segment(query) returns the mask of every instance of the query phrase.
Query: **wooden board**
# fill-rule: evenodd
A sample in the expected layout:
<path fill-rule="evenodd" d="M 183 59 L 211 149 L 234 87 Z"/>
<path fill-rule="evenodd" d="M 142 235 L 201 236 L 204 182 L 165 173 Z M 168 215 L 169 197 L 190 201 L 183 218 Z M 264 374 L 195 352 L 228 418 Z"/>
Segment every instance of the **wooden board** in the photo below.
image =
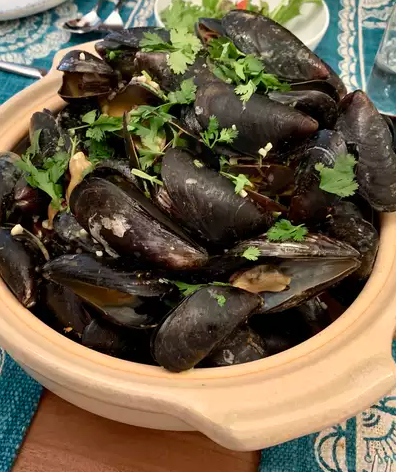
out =
<path fill-rule="evenodd" d="M 64 401 L 47 391 L 43 396 L 39 409 L 31 426 L 12 472 L 169 472 L 257 472 L 259 453 L 243 453 L 230 451 L 217 445 L 199 433 L 171 432 L 152 430 L 125 425 L 108 420 L 84 411 Z"/>

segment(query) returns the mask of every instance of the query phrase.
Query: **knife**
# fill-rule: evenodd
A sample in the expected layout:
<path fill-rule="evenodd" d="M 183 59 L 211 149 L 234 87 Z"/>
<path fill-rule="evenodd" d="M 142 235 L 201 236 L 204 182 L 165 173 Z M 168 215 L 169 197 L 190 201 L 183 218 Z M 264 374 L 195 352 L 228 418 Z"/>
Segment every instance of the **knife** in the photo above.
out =
<path fill-rule="evenodd" d="M 0 60 L 0 70 L 3 71 L 16 74 L 27 77 L 39 79 L 43 78 L 48 72 L 48 70 L 44 68 L 37 67 L 14 63 Z"/>

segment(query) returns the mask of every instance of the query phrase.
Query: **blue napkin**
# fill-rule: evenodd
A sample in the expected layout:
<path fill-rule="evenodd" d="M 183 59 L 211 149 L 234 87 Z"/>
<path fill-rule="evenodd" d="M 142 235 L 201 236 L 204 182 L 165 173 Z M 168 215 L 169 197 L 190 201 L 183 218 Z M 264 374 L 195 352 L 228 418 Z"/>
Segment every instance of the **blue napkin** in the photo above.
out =
<path fill-rule="evenodd" d="M 393 431 L 396 410 L 390 404 L 396 397 L 386 397 L 373 408 L 373 412 L 365 413 L 334 428 L 263 451 L 260 472 L 370 472 L 370 461 L 375 455 L 373 451 L 379 451 L 380 458 L 389 457 L 396 459 L 396 436 Z M 329 30 L 316 52 L 341 75 L 349 90 L 364 87 L 374 59 L 390 9 L 393 1 L 377 0 L 327 0 L 331 16 Z M 25 19 L 0 23 L 0 59 L 50 68 L 54 53 L 60 49 L 95 39 L 95 36 L 72 36 L 59 28 L 60 23 L 77 16 L 78 12 L 85 13 L 91 9 L 97 0 L 79 0 L 66 2 L 54 9 Z M 21 370 L 0 348 L 0 472 L 8 472 L 36 408 L 42 388 Z M 153 9 L 155 0 L 131 0 L 126 2 L 122 14 L 127 27 L 154 24 Z M 0 104 L 33 82 L 32 80 L 0 72 Z M 378 417 L 381 424 L 390 425 L 383 439 L 371 441 L 361 432 L 366 428 L 369 432 L 372 419 Z"/>

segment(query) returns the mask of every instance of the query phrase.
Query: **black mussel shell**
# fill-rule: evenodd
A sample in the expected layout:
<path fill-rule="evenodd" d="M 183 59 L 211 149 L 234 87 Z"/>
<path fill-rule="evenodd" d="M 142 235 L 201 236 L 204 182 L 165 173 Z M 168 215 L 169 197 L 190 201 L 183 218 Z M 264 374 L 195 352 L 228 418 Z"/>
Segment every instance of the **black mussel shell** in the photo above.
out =
<path fill-rule="evenodd" d="M 150 341 L 149 334 L 142 330 L 137 330 L 121 328 L 101 320 L 94 319 L 84 330 L 82 338 L 82 344 L 87 347 L 108 355 L 122 359 L 147 364 L 154 364 L 150 351 Z"/>
<path fill-rule="evenodd" d="M 222 18 L 222 26 L 226 34 L 240 51 L 246 54 L 253 54 L 261 59 L 267 72 L 291 81 L 304 81 L 318 79 L 326 80 L 336 87 L 342 98 L 346 93 L 346 88 L 335 72 L 287 29 L 269 18 L 255 12 L 239 10 L 232 10 Z"/>
<path fill-rule="evenodd" d="M 36 302 L 36 284 L 37 274 L 35 270 L 36 266 L 36 258 L 31 247 L 11 235 L 11 231 L 0 227 L 0 276 L 22 305 L 30 309 Z"/>
<path fill-rule="evenodd" d="M 192 368 L 200 362 L 240 325 L 247 321 L 249 315 L 260 307 L 262 303 L 260 296 L 233 287 L 215 286 L 206 286 L 197 291 L 189 297 L 183 300 L 167 317 L 153 337 L 152 346 L 153 356 L 160 365 L 173 372 L 179 372 Z"/>
<path fill-rule="evenodd" d="M 104 247 L 95 242 L 86 230 L 80 225 L 72 214 L 67 212 L 61 212 L 56 215 L 53 222 L 53 228 L 55 232 L 60 239 L 73 247 L 78 247 L 87 252 L 93 253 L 102 252 Z"/>
<path fill-rule="evenodd" d="M 11 152 L 4 152 L 0 154 L 0 222 L 4 222 L 5 218 L 7 218 L 7 211 L 10 210 L 13 200 L 15 187 L 23 172 L 16 167 L 15 163 L 20 159 L 18 155 Z"/>
<path fill-rule="evenodd" d="M 235 187 L 229 179 L 208 168 L 201 163 L 197 166 L 192 155 L 183 149 L 176 148 L 168 150 L 163 158 L 161 176 L 174 209 L 174 218 L 195 234 L 199 235 L 208 245 L 219 245 L 225 247 L 232 245 L 235 241 L 243 239 L 266 230 L 270 227 L 273 221 L 273 216 L 271 212 L 265 212 L 251 202 L 249 198 L 244 198 L 235 193 Z"/>
<path fill-rule="evenodd" d="M 292 107 L 314 118 L 319 124 L 320 129 L 333 129 L 338 115 L 337 104 L 329 95 L 315 90 L 307 90 L 305 91 L 271 92 L 268 95 L 270 99 Z"/>
<path fill-rule="evenodd" d="M 324 191 L 319 188 L 320 182 L 320 174 L 315 168 L 316 163 L 321 163 L 327 167 L 333 167 L 336 160 L 339 155 L 344 155 L 348 152 L 346 144 L 341 134 L 337 132 L 328 130 L 321 130 L 307 145 L 298 157 L 300 161 L 295 173 L 295 188 L 290 205 L 289 218 L 293 223 L 302 223 L 308 221 L 320 222 L 324 220 L 330 212 L 333 205 L 339 202 L 339 196 Z"/>
<path fill-rule="evenodd" d="M 276 266 L 282 273 L 291 278 L 289 289 L 281 292 L 263 292 L 265 300 L 265 305 L 261 308 L 261 313 L 273 313 L 292 308 L 319 294 L 328 288 L 334 285 L 349 275 L 359 267 L 360 263 L 355 259 L 327 259 L 323 260 L 313 259 L 311 260 L 285 260 Z"/>
<path fill-rule="evenodd" d="M 318 128 L 318 123 L 312 118 L 290 107 L 274 101 L 263 95 L 254 94 L 245 105 L 234 92 L 234 86 L 221 82 L 213 82 L 207 85 L 198 88 L 195 101 L 195 112 L 201 125 L 206 129 L 211 115 L 217 116 L 220 128 L 230 128 L 235 125 L 239 134 L 230 146 L 243 154 L 259 157 L 258 151 L 269 143 L 273 145 L 274 151 L 289 144 L 294 145 L 315 133 Z"/>
<path fill-rule="evenodd" d="M 373 225 L 362 218 L 349 215 L 332 215 L 323 226 L 323 231 L 331 237 L 335 238 L 340 241 L 346 242 L 359 251 L 361 258 L 361 266 L 354 272 L 353 277 L 364 279 L 368 278 L 372 271 L 379 245 L 379 236 L 377 231 Z"/>
<path fill-rule="evenodd" d="M 72 50 L 63 57 L 58 66 L 57 69 L 63 72 L 96 74 L 106 76 L 113 76 L 115 71 L 105 62 L 99 58 L 85 51 L 79 50 Z"/>
<path fill-rule="evenodd" d="M 70 200 L 70 207 L 77 220 L 95 239 L 103 244 L 109 254 L 114 255 L 120 254 L 165 268 L 179 270 L 203 266 L 207 261 L 208 256 L 204 250 L 200 248 L 186 235 L 148 199 L 135 187 L 128 182 L 119 186 L 102 178 L 92 177 L 86 179 L 73 190 Z"/>
<path fill-rule="evenodd" d="M 268 356 L 268 352 L 267 347 L 263 339 L 254 331 L 248 327 L 243 327 L 233 333 L 214 351 L 202 362 L 202 366 L 207 367 L 221 367 L 241 364 L 261 359 Z"/>
<path fill-rule="evenodd" d="M 311 299 L 300 305 L 295 307 L 296 312 L 300 314 L 303 320 L 309 328 L 310 332 L 310 337 L 320 332 L 330 325 L 332 321 L 329 311 L 324 303 L 317 296 Z"/>
<path fill-rule="evenodd" d="M 396 210 L 396 155 L 393 149 L 393 138 L 388 126 L 364 91 L 358 90 L 347 95 L 340 104 L 340 115 L 337 121 L 336 128 L 344 137 L 347 142 L 356 145 L 359 156 L 356 173 L 360 193 L 376 211 L 391 212 Z"/>
<path fill-rule="evenodd" d="M 325 94 L 329 96 L 337 103 L 341 100 L 338 92 L 336 88 L 332 84 L 327 81 L 323 80 L 307 80 L 309 81 L 298 82 L 294 82 L 290 83 L 291 91 L 311 91 L 320 92 Z"/>
<path fill-rule="evenodd" d="M 140 271 L 128 272 L 115 267 L 110 264 L 85 254 L 79 255 L 65 255 L 51 261 L 44 266 L 44 276 L 49 279 L 68 287 L 97 310 L 99 316 L 103 317 L 110 322 L 127 328 L 143 328 L 155 326 L 167 310 L 161 304 L 149 299 L 162 297 L 170 292 L 174 286 L 163 279 L 154 278 L 152 274 Z"/>
<path fill-rule="evenodd" d="M 257 258 L 263 258 L 300 259 L 314 258 L 335 259 L 341 259 L 360 258 L 360 253 L 349 244 L 320 234 L 307 233 L 302 241 L 269 241 L 266 235 L 244 241 L 232 249 L 228 254 L 230 256 L 242 256 L 246 249 L 253 247 L 261 251 Z"/>
<path fill-rule="evenodd" d="M 169 67 L 167 58 L 168 54 L 163 52 L 144 52 L 140 51 L 136 54 L 134 62 L 136 73 L 140 73 L 144 70 L 151 76 L 153 80 L 159 84 L 162 89 L 168 92 L 176 90 L 180 88 L 180 84 L 185 80 L 193 78 L 196 85 L 200 85 L 212 81 L 219 81 L 212 73 L 207 66 L 206 61 L 206 57 L 202 55 L 198 55 L 194 63 L 188 67 L 186 71 L 182 74 L 175 74 Z"/>
<path fill-rule="evenodd" d="M 348 216 L 359 219 L 363 219 L 364 217 L 362 212 L 359 207 L 352 202 L 347 200 L 341 200 L 340 202 L 333 206 L 331 215 L 335 216 L 348 217 Z"/>
<path fill-rule="evenodd" d="M 45 303 L 51 312 L 54 318 L 52 325 L 53 327 L 69 337 L 75 338 L 76 337 L 81 339 L 82 334 L 84 329 L 92 320 L 91 316 L 84 307 L 81 299 L 70 289 L 64 286 L 49 282 L 44 285 L 41 289 L 41 298 Z"/>

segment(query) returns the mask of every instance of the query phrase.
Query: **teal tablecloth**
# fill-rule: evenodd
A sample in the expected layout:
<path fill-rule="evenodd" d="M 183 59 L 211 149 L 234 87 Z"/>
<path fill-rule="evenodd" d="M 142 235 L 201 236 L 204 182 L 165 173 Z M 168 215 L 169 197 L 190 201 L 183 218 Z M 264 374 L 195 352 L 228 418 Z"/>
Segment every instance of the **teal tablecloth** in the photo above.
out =
<path fill-rule="evenodd" d="M 377 455 L 380 460 L 378 469 L 372 472 L 385 472 L 385 459 L 396 461 L 396 395 L 391 394 L 369 410 L 350 420 L 327 430 L 263 451 L 260 472 L 371 472 L 373 458 Z M 327 0 L 331 16 L 329 30 L 316 52 L 339 73 L 349 89 L 364 88 L 392 5 L 393 0 Z M 0 59 L 4 60 L 50 67 L 54 53 L 59 49 L 90 40 L 95 37 L 71 36 L 58 28 L 62 22 L 76 16 L 78 12 L 87 12 L 97 0 L 77 0 L 66 2 L 54 9 L 26 19 L 0 23 Z M 23 437 L 37 406 L 42 388 L 24 373 L 0 348 L 0 472 L 6 472 L 10 469 Z M 123 14 L 127 26 L 154 24 L 153 0 L 132 0 L 125 3 Z M 0 103 L 31 84 L 31 80 L 0 72 Z"/>

